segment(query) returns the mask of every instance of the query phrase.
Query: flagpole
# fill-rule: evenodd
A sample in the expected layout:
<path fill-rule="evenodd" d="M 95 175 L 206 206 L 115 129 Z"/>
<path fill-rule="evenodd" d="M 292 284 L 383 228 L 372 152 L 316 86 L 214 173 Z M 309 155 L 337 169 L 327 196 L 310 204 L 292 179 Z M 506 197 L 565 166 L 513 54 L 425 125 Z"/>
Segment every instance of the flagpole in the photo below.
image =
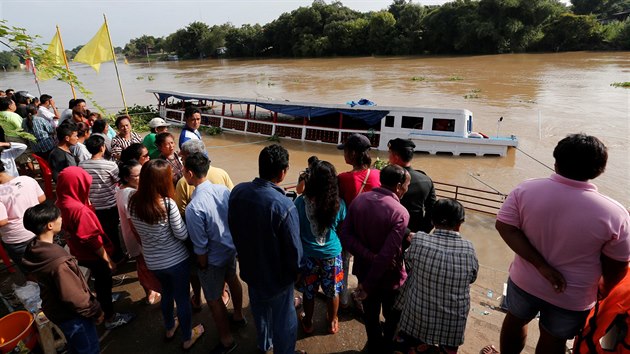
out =
<path fill-rule="evenodd" d="M 58 24 L 56 27 L 57 33 L 61 47 L 66 68 L 68 72 L 69 75 L 70 71 L 70 70 L 68 62 L 63 43 Z M 73 98 L 76 99 L 76 94 L 74 86 L 72 82 L 70 81 L 69 83 L 71 87 Z"/>
<path fill-rule="evenodd" d="M 36 69 L 35 62 L 30 53 L 30 51 L 27 46 L 26 52 L 29 57 L 27 58 L 30 60 L 32 67 L 31 73 L 32 71 L 34 78 L 34 80 L 38 89 L 39 95 L 39 96 L 43 95 L 41 93 L 41 89 L 39 83 L 36 73 Z"/>
<path fill-rule="evenodd" d="M 112 42 L 110 33 L 105 13 L 104 15 L 103 13 L 106 28 L 111 50 L 112 52 L 113 60 L 117 77 L 119 86 L 121 93 L 122 98 L 125 111 L 125 112 L 128 116 L 128 111 L 125 99 L 123 88 L 122 86 L 118 68 L 114 48 Z"/>

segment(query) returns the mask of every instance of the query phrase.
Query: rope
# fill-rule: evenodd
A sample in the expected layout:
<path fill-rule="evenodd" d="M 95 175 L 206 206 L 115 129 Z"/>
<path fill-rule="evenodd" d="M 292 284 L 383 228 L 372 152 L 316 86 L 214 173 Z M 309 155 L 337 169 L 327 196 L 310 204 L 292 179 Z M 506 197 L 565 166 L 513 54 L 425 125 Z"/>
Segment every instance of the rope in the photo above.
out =
<path fill-rule="evenodd" d="M 530 155 L 524 151 L 520 148 L 516 147 L 517 150 L 523 153 L 523 154 L 537 162 L 547 168 L 553 172 L 555 172 L 555 169 L 552 168 L 547 165 L 541 161 Z"/>

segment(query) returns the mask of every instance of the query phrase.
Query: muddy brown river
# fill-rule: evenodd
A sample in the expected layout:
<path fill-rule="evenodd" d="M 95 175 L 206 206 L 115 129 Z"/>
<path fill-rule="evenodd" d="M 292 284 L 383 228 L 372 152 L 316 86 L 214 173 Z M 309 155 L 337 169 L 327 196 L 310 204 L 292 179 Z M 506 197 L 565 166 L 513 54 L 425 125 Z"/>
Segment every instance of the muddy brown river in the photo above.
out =
<path fill-rule="evenodd" d="M 438 181 L 507 193 L 523 179 L 548 176 L 553 166 L 552 151 L 557 142 L 569 133 L 582 132 L 600 137 L 609 148 L 609 162 L 605 174 L 593 181 L 603 192 L 630 208 L 630 90 L 611 86 L 615 82 L 630 81 L 630 52 L 578 52 L 554 54 L 518 54 L 453 57 L 382 57 L 311 59 L 220 60 L 119 64 L 127 104 L 155 104 L 157 99 L 144 91 L 148 88 L 251 98 L 264 97 L 287 100 L 338 103 L 366 98 L 380 105 L 452 108 L 466 108 L 474 113 L 474 130 L 490 135 L 513 134 L 519 138 L 519 150 L 512 149 L 507 157 L 460 157 L 417 154 L 413 164 Z M 228 171 L 235 183 L 251 179 L 257 175 L 257 154 L 267 142 L 262 137 L 225 133 L 220 136 L 205 138 L 213 164 Z M 512 256 L 493 229 L 493 219 L 472 215 L 462 233 L 474 241 L 482 263 L 504 270 Z M 112 112 L 119 110 L 122 102 L 112 63 L 104 63 L 98 76 L 90 67 L 72 65 L 73 69 L 98 102 Z M 333 162 L 340 172 L 349 169 L 340 153 L 333 146 L 282 140 L 290 152 L 291 168 L 287 184 L 297 180 L 298 172 L 305 167 L 307 158 L 312 155 Z M 28 73 L 0 73 L 0 88 L 26 89 L 37 95 L 37 88 Z M 62 109 L 71 95 L 69 87 L 57 80 L 41 82 L 42 92 L 51 94 Z M 377 151 L 374 155 L 386 159 L 387 153 Z"/>

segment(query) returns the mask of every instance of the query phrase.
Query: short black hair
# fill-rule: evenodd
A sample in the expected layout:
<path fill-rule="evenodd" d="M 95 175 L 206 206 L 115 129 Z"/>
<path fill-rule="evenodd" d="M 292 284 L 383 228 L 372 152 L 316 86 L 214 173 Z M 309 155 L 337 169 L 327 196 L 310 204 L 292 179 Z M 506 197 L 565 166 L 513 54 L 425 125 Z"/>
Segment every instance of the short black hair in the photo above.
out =
<path fill-rule="evenodd" d="M 196 178 L 202 178 L 207 175 L 210 165 L 210 159 L 202 153 L 197 152 L 192 154 L 191 154 L 185 159 L 184 164 L 185 168 L 189 171 L 191 171 Z"/>
<path fill-rule="evenodd" d="M 61 210 L 50 201 L 45 202 L 31 207 L 26 210 L 23 217 L 23 223 L 25 228 L 38 236 L 42 234 L 46 229 L 48 223 L 53 222 L 61 216 Z"/>
<path fill-rule="evenodd" d="M 65 120 L 63 123 L 56 128 L 56 132 L 58 141 L 61 142 L 68 136 L 71 136 L 73 132 L 78 132 L 78 129 L 77 124 L 69 120 Z"/>
<path fill-rule="evenodd" d="M 103 119 L 98 119 L 95 121 L 94 122 L 92 126 L 92 133 L 104 133 L 105 129 L 107 125 L 107 119 L 105 118 L 101 118 Z"/>
<path fill-rule="evenodd" d="M 102 147 L 105 146 L 105 140 L 102 136 L 98 135 L 92 135 L 85 141 L 85 145 L 88 151 L 89 152 L 93 155 L 99 153 Z"/>
<path fill-rule="evenodd" d="M 134 159 L 132 159 L 125 161 L 121 161 L 118 166 L 119 170 L 119 172 L 118 176 L 121 182 L 122 181 L 124 184 L 128 183 L 128 180 L 131 174 L 131 169 L 141 164 L 136 160 Z"/>
<path fill-rule="evenodd" d="M 133 160 L 139 160 L 142 155 L 142 150 L 146 149 L 146 148 L 143 144 L 139 143 L 133 143 L 123 150 L 122 151 L 120 157 L 120 161 L 123 162 Z"/>
<path fill-rule="evenodd" d="M 399 183 L 404 183 L 406 179 L 406 171 L 401 167 L 397 165 L 388 165 L 380 171 L 380 182 L 382 186 L 387 187 L 391 189 L 395 188 Z"/>
<path fill-rule="evenodd" d="M 289 153 L 285 148 L 278 144 L 274 144 L 263 148 L 259 155 L 259 174 L 260 178 L 270 181 L 278 176 L 280 172 L 288 168 L 289 166 Z"/>
<path fill-rule="evenodd" d="M 555 164 L 558 174 L 567 178 L 580 181 L 585 181 L 596 178 L 604 172 L 607 162 L 608 155 L 606 147 L 598 138 L 581 133 L 577 134 L 572 134 L 559 141 L 553 152 L 553 156 L 555 159 Z"/>
<path fill-rule="evenodd" d="M 193 116 L 193 114 L 197 113 L 201 114 L 201 110 L 195 107 L 190 106 L 185 109 L 184 118 L 184 120 L 186 120 L 191 117 Z"/>
<path fill-rule="evenodd" d="M 75 99 L 74 102 L 73 106 L 68 108 L 73 108 L 80 104 L 81 103 L 85 103 L 87 102 L 83 99 L 79 98 L 80 99 Z"/>
<path fill-rule="evenodd" d="M 437 200 L 433 207 L 432 217 L 432 221 L 436 228 L 442 227 L 453 228 L 463 223 L 465 219 L 465 212 L 462 204 L 454 199 L 447 198 Z"/>
<path fill-rule="evenodd" d="M 40 104 L 44 104 L 49 101 L 53 98 L 51 95 L 46 94 L 42 94 L 40 97 Z"/>
<path fill-rule="evenodd" d="M 70 109 L 74 108 L 76 100 L 73 98 L 69 100 L 68 108 Z"/>
<path fill-rule="evenodd" d="M 12 102 L 13 101 L 11 97 L 5 96 L 7 97 L 0 97 L 0 111 L 4 111 L 8 110 Z"/>

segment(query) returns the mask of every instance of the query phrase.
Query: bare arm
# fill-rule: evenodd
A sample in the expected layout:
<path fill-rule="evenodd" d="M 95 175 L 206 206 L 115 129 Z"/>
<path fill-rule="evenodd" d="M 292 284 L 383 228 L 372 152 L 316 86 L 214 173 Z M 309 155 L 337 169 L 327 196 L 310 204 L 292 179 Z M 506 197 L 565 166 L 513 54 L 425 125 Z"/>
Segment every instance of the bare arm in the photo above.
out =
<path fill-rule="evenodd" d="M 603 254 L 599 257 L 602 265 L 602 277 L 599 283 L 599 292 L 598 297 L 605 298 L 614 287 L 627 275 L 629 262 L 625 261 L 618 261 L 610 258 Z"/>
<path fill-rule="evenodd" d="M 566 281 L 563 275 L 547 263 L 547 262 L 537 249 L 530 243 L 523 231 L 516 227 L 497 220 L 495 226 L 505 243 L 518 255 L 533 265 L 537 269 L 539 273 L 549 281 L 553 287 L 555 292 L 560 293 L 564 291 L 566 287 Z"/>

